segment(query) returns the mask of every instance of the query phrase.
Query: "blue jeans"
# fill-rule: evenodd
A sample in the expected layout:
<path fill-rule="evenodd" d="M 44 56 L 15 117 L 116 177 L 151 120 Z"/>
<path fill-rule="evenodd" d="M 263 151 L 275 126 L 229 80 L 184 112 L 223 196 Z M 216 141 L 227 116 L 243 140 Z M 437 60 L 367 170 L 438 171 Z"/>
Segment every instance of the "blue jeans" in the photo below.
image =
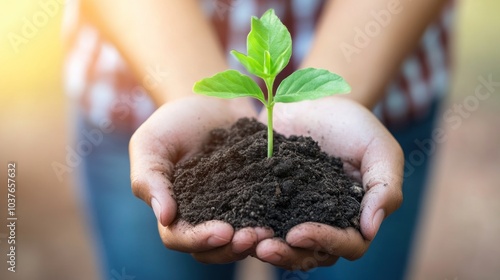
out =
<path fill-rule="evenodd" d="M 80 173 L 82 192 L 88 219 L 92 227 L 93 236 L 96 246 L 103 279 L 123 280 L 128 279 L 144 280 L 167 279 L 233 279 L 235 264 L 219 265 L 205 265 L 197 262 L 188 254 L 171 251 L 164 247 L 158 235 L 156 219 L 151 209 L 132 194 L 130 186 L 130 164 L 128 154 L 128 142 L 132 133 L 117 130 L 110 133 L 102 132 L 102 141 L 94 145 L 92 151 L 84 157 Z M 332 267 L 314 269 L 306 273 L 298 271 L 292 272 L 276 269 L 276 279 L 403 279 L 406 269 L 422 197 L 425 190 L 429 157 L 424 157 L 418 165 L 412 164 L 412 172 L 408 172 L 403 185 L 404 202 L 398 210 L 385 220 L 366 254 L 361 259 L 352 262 L 341 259 Z M 394 135 L 404 149 L 407 160 L 410 152 L 420 149 L 415 143 L 416 139 L 430 139 L 437 109 L 435 104 L 431 114 L 427 118 L 398 131 L 393 131 Z M 80 118 L 78 141 L 86 141 L 90 131 L 99 129 Z"/>

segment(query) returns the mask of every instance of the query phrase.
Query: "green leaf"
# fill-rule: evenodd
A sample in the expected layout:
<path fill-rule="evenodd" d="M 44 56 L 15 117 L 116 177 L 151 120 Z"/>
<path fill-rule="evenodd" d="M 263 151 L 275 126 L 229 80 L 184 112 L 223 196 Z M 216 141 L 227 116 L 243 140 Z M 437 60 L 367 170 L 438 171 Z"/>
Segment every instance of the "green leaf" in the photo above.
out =
<path fill-rule="evenodd" d="M 266 76 L 261 65 L 256 61 L 252 58 L 247 56 L 246 55 L 232 49 L 231 53 L 246 69 L 248 72 L 257 76 L 260 77 Z"/>
<path fill-rule="evenodd" d="M 265 51 L 264 56 L 264 72 L 267 73 L 271 73 L 272 69 L 272 65 L 270 52 L 269 51 Z"/>
<path fill-rule="evenodd" d="M 257 99 L 265 104 L 264 94 L 256 82 L 249 77 L 235 70 L 226 70 L 228 71 L 221 72 L 211 77 L 203 79 L 195 83 L 193 89 L 194 93 L 222 98 L 233 98 L 249 96 Z"/>
<path fill-rule="evenodd" d="M 296 102 L 306 100 L 312 100 L 336 94 L 350 92 L 351 88 L 347 82 L 342 77 L 327 70 L 312 68 L 305 68 L 307 69 L 302 69 L 295 72 L 282 81 L 278 88 L 274 101 L 284 103 Z"/>
<path fill-rule="evenodd" d="M 247 38 L 247 60 L 241 59 L 244 54 L 240 54 L 233 53 L 236 57 L 245 67 L 251 73 L 262 78 L 276 77 L 284 68 L 289 62 L 292 52 L 292 42 L 291 35 L 285 26 L 276 15 L 273 9 L 269 9 L 260 19 L 252 16 L 251 25 L 251 30 Z M 266 57 L 266 52 L 269 52 L 269 58 Z M 252 62 L 249 62 L 251 58 Z"/>

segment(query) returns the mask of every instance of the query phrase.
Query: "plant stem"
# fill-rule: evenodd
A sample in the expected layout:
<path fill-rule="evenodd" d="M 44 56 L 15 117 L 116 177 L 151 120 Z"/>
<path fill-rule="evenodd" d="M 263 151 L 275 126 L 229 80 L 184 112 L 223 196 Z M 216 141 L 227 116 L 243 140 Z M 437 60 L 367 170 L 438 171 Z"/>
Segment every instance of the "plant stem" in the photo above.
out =
<path fill-rule="evenodd" d="M 268 158 L 271 158 L 273 153 L 273 106 L 269 106 L 268 108 L 267 106 L 268 122 Z"/>
<path fill-rule="evenodd" d="M 274 141 L 273 134 L 273 110 L 274 104 L 273 97 L 274 93 L 273 92 L 273 88 L 274 78 L 265 79 L 266 86 L 267 88 L 268 98 L 266 107 L 267 111 L 268 121 L 268 158 L 271 158 L 273 153 L 273 139 Z"/>

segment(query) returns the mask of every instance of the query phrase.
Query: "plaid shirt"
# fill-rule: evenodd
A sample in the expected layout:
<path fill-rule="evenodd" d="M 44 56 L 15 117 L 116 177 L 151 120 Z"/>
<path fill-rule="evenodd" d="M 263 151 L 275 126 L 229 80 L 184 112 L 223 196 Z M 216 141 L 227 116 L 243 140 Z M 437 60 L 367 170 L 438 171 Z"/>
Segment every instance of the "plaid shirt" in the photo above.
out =
<path fill-rule="evenodd" d="M 68 54 L 65 65 L 65 87 L 69 95 L 80 103 L 84 113 L 88 120 L 97 125 L 109 121 L 131 130 L 135 130 L 155 109 L 154 104 L 134 79 L 122 57 L 114 47 L 104 39 L 98 31 L 78 14 L 79 8 L 78 1 L 73 1 L 67 6 L 64 22 L 64 29 L 67 40 Z M 387 125 L 401 124 L 408 121 L 424 117 L 435 99 L 441 98 L 448 90 L 449 59 L 448 52 L 448 45 L 453 16 L 453 6 L 450 2 L 442 12 L 440 17 L 429 26 L 416 50 L 404 60 L 398 75 L 394 77 L 387 87 L 385 98 L 374 108 L 374 113 Z M 226 49 L 235 49 L 243 52 L 246 48 L 246 37 L 250 28 L 248 20 L 251 15 L 261 14 L 271 7 L 275 9 L 277 14 L 289 29 L 293 39 L 294 56 L 281 76 L 286 76 L 295 69 L 307 52 L 311 43 L 314 29 L 325 0 L 275 0 L 271 1 L 257 0 L 200 0 L 217 31 L 219 38 Z M 243 70 L 234 60 L 228 57 L 231 68 Z"/>

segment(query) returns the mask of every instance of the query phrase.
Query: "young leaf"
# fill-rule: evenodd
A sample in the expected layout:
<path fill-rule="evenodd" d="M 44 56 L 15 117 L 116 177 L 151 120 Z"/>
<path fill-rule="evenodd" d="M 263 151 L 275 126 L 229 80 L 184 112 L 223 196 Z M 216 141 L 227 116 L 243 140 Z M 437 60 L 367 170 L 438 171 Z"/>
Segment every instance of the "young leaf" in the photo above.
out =
<path fill-rule="evenodd" d="M 272 76 L 276 76 L 289 62 L 292 52 L 292 40 L 289 31 L 276 15 L 273 9 L 269 9 L 260 19 L 254 18 L 252 20 L 252 27 L 255 31 L 249 33 L 247 45 L 248 51 L 248 55 L 259 61 L 265 62 L 265 51 L 269 51 L 271 62 L 271 70 L 269 74 Z"/>
<path fill-rule="evenodd" d="M 251 57 L 247 56 L 244 54 L 234 50 L 232 50 L 231 53 L 246 69 L 248 72 L 259 77 L 266 77 L 267 75 L 265 74 L 263 66 L 258 62 Z"/>
<path fill-rule="evenodd" d="M 221 72 L 211 77 L 203 79 L 195 83 L 193 90 L 195 93 L 222 98 L 234 98 L 248 96 L 258 99 L 265 104 L 264 94 L 256 82 L 249 77 L 235 70 L 226 70 L 228 71 Z"/>
<path fill-rule="evenodd" d="M 344 93 L 348 93 L 351 89 L 347 82 L 340 76 L 323 69 L 307 68 L 306 69 L 302 69 L 295 72 L 282 81 L 277 90 L 274 101 L 284 103 L 296 102 L 306 100 L 312 100 L 335 94 Z"/>
<path fill-rule="evenodd" d="M 251 73 L 262 78 L 276 77 L 289 62 L 292 52 L 292 41 L 290 33 L 280 20 L 275 14 L 274 10 L 270 9 L 260 19 L 252 16 L 251 25 L 251 30 L 247 38 L 247 46 L 248 56 L 233 51 L 233 55 L 246 67 L 246 69 Z M 270 67 L 266 70 L 266 51 L 269 52 Z"/>

